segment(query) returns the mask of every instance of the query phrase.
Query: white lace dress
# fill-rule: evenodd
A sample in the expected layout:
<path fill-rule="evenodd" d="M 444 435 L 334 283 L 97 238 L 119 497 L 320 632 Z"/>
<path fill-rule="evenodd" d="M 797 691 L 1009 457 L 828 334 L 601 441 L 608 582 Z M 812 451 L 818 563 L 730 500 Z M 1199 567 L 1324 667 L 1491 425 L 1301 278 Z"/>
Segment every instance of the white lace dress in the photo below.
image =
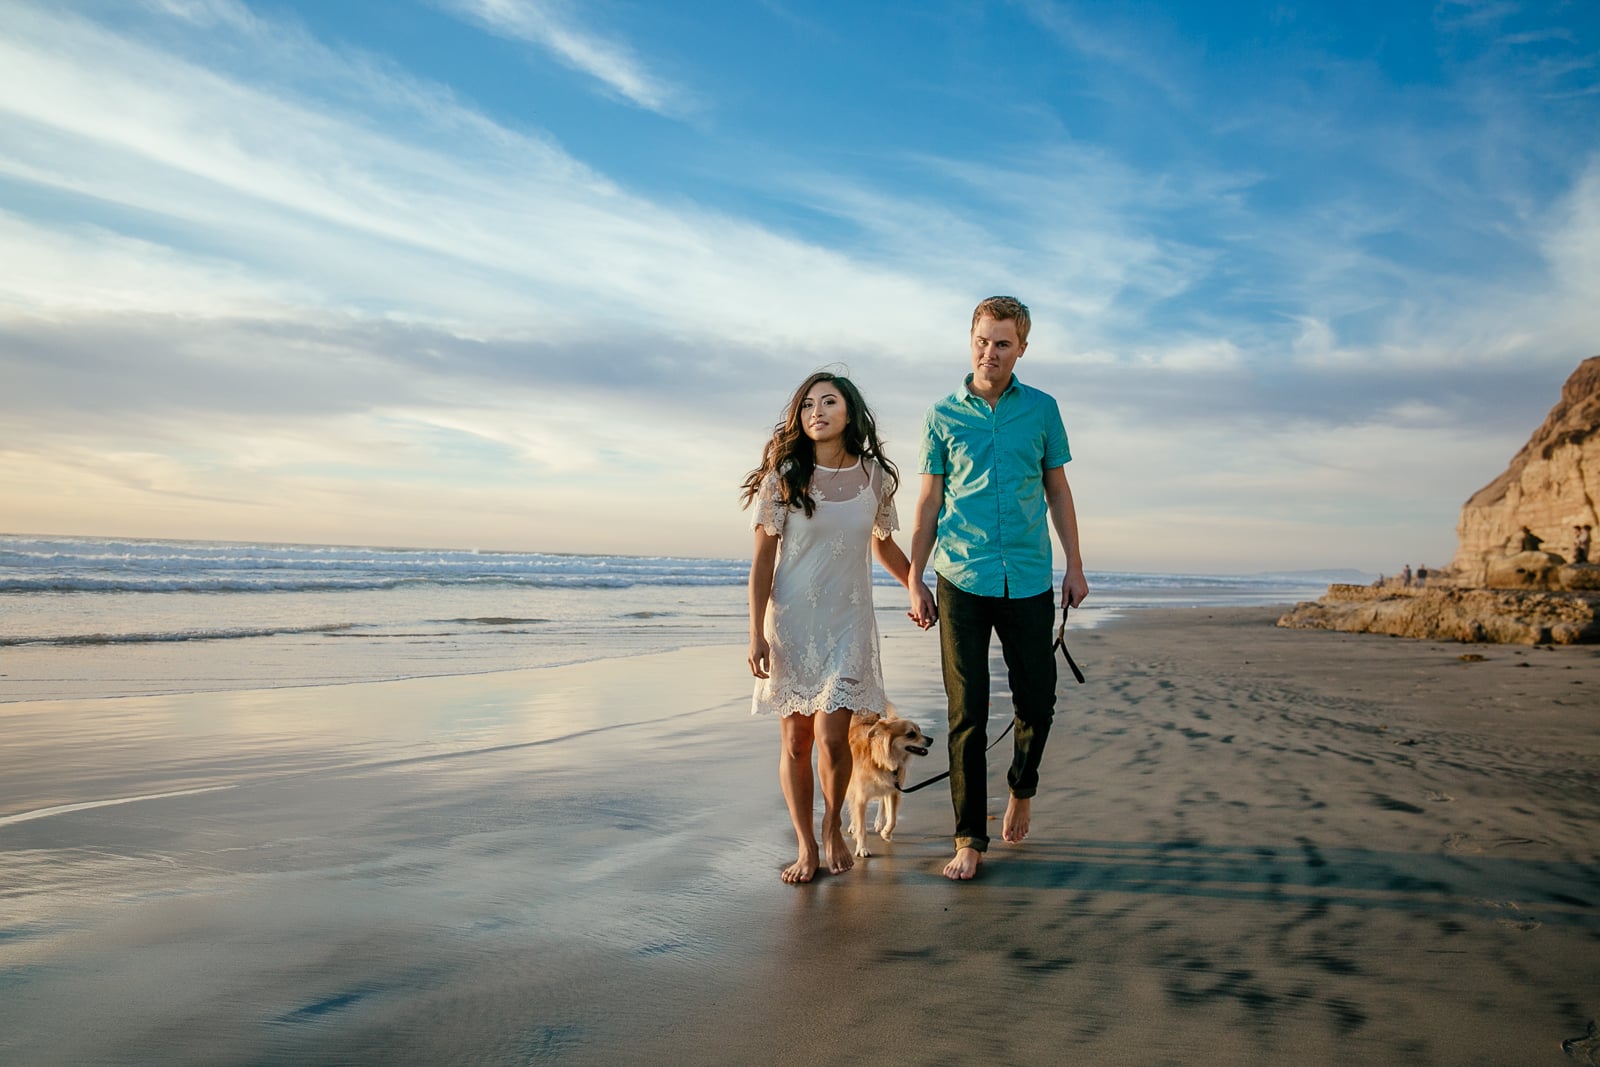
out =
<path fill-rule="evenodd" d="M 845 469 L 817 467 L 811 490 L 817 508 L 809 520 L 801 509 L 786 509 L 778 499 L 779 476 L 770 473 L 757 497 L 753 529 L 759 527 L 780 538 L 772 589 L 763 629 L 771 648 L 770 678 L 756 680 L 751 714 L 804 715 L 847 709 L 881 710 L 885 704 L 878 634 L 873 608 L 871 537 L 886 538 L 899 527 L 892 498 L 885 495 L 882 468 L 867 459 Z"/>

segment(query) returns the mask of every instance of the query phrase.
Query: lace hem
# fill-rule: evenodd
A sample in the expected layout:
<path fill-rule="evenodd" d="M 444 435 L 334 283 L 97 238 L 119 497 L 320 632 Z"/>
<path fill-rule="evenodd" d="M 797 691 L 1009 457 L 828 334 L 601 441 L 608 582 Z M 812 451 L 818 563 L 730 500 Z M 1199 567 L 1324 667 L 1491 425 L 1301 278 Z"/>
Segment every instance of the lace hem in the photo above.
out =
<path fill-rule="evenodd" d="M 755 716 L 776 715 L 781 718 L 797 714 L 812 716 L 819 712 L 827 714 L 842 710 L 882 711 L 886 703 L 886 697 L 881 686 L 874 686 L 868 683 L 830 685 L 820 693 L 805 691 L 792 691 L 782 694 L 768 694 L 765 700 L 759 688 L 752 697 L 751 714 Z"/>

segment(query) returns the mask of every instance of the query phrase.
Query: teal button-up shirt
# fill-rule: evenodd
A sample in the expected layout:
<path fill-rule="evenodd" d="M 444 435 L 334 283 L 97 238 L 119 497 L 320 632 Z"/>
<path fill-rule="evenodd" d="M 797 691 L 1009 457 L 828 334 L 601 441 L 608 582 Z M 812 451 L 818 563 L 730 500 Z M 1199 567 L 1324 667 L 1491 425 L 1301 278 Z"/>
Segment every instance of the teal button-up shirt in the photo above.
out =
<path fill-rule="evenodd" d="M 1022 384 L 1015 376 L 994 408 L 969 390 L 970 374 L 961 388 L 928 408 L 924 422 L 920 472 L 945 478 L 943 503 L 938 518 L 936 545 L 931 559 L 935 572 L 968 593 L 985 596 L 1032 597 L 1053 588 L 1052 551 L 1043 475 L 1046 470 L 1064 465 L 1072 456 L 1056 402 L 1049 394 Z"/>

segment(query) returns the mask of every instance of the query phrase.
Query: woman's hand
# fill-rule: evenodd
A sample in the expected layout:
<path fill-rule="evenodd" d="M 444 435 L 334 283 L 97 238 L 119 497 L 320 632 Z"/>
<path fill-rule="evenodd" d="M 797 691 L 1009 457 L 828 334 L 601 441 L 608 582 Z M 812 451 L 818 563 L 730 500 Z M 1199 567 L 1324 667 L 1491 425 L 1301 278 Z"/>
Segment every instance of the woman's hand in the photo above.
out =
<path fill-rule="evenodd" d="M 768 678 L 770 670 L 770 646 L 764 635 L 752 635 L 747 660 L 753 675 L 757 678 Z"/>
<path fill-rule="evenodd" d="M 909 584 L 910 609 L 907 613 L 909 618 L 923 630 L 931 628 L 937 621 L 937 609 L 934 597 L 922 580 L 914 580 Z"/>

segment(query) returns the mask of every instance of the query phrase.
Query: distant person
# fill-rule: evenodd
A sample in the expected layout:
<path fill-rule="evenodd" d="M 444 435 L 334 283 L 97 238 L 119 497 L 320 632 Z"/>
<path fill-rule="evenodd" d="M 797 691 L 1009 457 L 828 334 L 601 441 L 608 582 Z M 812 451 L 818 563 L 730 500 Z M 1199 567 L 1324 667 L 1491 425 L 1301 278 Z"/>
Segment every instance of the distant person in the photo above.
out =
<path fill-rule="evenodd" d="M 1405 564 L 1401 573 L 1401 585 L 1404 587 L 1409 587 L 1412 585 L 1413 575 L 1411 567 L 1409 563 Z"/>
<path fill-rule="evenodd" d="M 1419 565 L 1416 572 L 1416 581 L 1418 586 L 1425 586 L 1429 572 L 1425 565 Z"/>
<path fill-rule="evenodd" d="M 1581 526 L 1575 526 L 1574 545 L 1574 563 L 1587 563 L 1591 545 L 1592 527 L 1589 523 Z"/>
<path fill-rule="evenodd" d="M 1528 526 L 1524 525 L 1521 529 L 1521 536 L 1520 545 L 1521 551 L 1539 551 L 1544 540 L 1532 532 Z"/>
<path fill-rule="evenodd" d="M 883 710 L 885 701 L 872 592 L 871 555 L 905 585 L 909 561 L 891 536 L 898 524 L 893 499 L 900 477 L 882 449 L 870 410 L 849 378 L 818 371 L 799 385 L 764 449 L 761 463 L 743 481 L 743 506 L 754 504 L 754 553 L 748 580 L 750 633 L 748 664 L 756 680 L 751 713 L 779 715 L 781 734 L 779 779 L 799 845 L 797 859 L 780 874 L 785 883 L 811 882 L 821 864 L 813 819 L 815 789 L 811 755 L 815 744 L 823 797 L 822 844 L 829 871 L 837 875 L 853 867 L 853 855 L 841 832 L 842 808 L 853 765 L 847 735 L 853 710 Z"/>
<path fill-rule="evenodd" d="M 930 406 L 924 420 L 920 487 L 913 529 L 909 587 L 912 618 L 925 627 L 941 623 L 941 654 L 949 720 L 950 789 L 955 816 L 954 856 L 942 870 L 953 881 L 974 878 L 988 846 L 986 729 L 990 712 L 990 637 L 998 635 L 1007 666 L 1014 711 L 1013 757 L 1007 777 L 1010 796 L 1001 827 L 1003 841 L 1018 843 L 1028 835 L 1041 758 L 1051 728 L 1056 697 L 1056 670 L 1052 640 L 1055 612 L 1050 526 L 1054 527 L 1067 556 L 1061 594 L 1065 605 L 1076 606 L 1088 595 L 1072 494 L 1063 467 L 1072 458 L 1057 403 L 1050 395 L 1019 382 L 1012 369 L 1026 351 L 1031 320 L 1028 308 L 1012 296 L 986 298 L 975 307 L 969 332 L 971 372 L 954 392 Z M 930 560 L 937 575 L 937 603 L 922 579 Z"/>

